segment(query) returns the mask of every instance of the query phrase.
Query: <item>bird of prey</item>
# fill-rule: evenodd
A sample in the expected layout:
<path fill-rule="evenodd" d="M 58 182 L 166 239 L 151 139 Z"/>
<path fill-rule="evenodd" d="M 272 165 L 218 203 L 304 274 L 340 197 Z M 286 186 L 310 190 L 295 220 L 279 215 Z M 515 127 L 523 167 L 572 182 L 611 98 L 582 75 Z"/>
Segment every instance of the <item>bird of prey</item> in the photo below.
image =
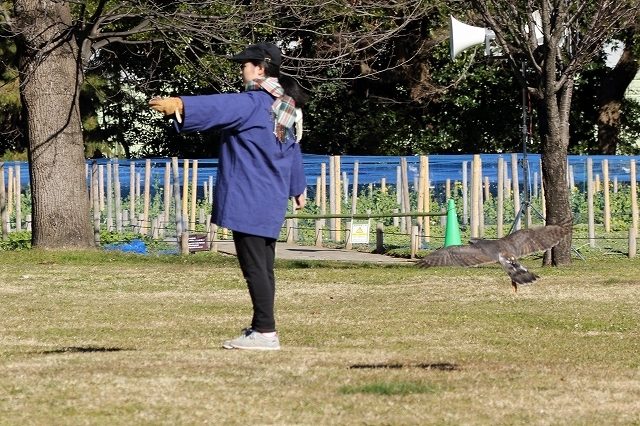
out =
<path fill-rule="evenodd" d="M 469 245 L 446 247 L 435 251 L 418 262 L 418 266 L 426 268 L 434 266 L 470 266 L 498 262 L 504 269 L 511 279 L 514 292 L 517 292 L 517 285 L 533 284 L 539 277 L 529 271 L 518 262 L 518 258 L 541 251 L 546 251 L 557 245 L 571 230 L 572 224 L 570 223 L 555 225 L 549 225 L 537 228 L 521 229 L 503 238 L 495 240 L 471 239 Z"/>

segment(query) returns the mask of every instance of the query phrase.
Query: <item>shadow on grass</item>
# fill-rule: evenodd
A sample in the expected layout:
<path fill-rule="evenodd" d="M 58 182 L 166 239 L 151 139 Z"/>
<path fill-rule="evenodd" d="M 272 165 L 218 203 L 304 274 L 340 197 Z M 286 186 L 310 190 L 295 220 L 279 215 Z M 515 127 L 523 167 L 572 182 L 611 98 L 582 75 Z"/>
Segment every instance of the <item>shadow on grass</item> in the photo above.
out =
<path fill-rule="evenodd" d="M 65 347 L 60 349 L 56 349 L 39 352 L 40 354 L 47 355 L 53 354 L 74 353 L 82 353 L 105 352 L 114 352 L 130 350 L 131 349 L 127 349 L 115 347 L 105 347 L 87 346 L 85 347 Z"/>
<path fill-rule="evenodd" d="M 415 268 L 415 264 L 411 263 L 395 263 L 352 261 L 318 260 L 303 260 L 281 259 L 276 258 L 276 268 L 291 269 L 395 269 L 412 267 Z"/>
<path fill-rule="evenodd" d="M 356 364 L 349 366 L 349 369 L 394 369 L 413 368 L 417 368 L 429 370 L 452 371 L 460 370 L 460 368 L 457 364 L 447 363 L 433 363 L 429 364 L 425 363 L 413 364 L 389 363 L 390 364 L 383 363 L 381 364 Z"/>

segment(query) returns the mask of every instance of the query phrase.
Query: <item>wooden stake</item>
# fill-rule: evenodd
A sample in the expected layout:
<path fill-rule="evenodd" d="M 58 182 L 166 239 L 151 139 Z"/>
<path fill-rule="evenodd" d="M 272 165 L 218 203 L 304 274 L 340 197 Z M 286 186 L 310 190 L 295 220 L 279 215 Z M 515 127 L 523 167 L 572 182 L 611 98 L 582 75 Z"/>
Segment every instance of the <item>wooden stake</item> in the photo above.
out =
<path fill-rule="evenodd" d="M 185 222 L 188 217 L 188 201 L 189 179 L 189 160 L 184 158 L 183 163 L 183 171 L 182 194 L 182 217 Z"/>
<path fill-rule="evenodd" d="M 588 219 L 588 228 L 589 246 L 594 249 L 595 245 L 595 239 L 594 216 L 594 193 L 593 170 L 593 162 L 592 158 L 587 158 L 586 166 L 587 170 L 587 180 L 586 184 L 587 188 L 587 197 Z"/>
<path fill-rule="evenodd" d="M 19 164 L 15 164 L 15 199 L 16 206 L 15 210 L 16 222 L 16 231 L 21 231 L 22 229 L 21 201 L 21 168 Z"/>
<path fill-rule="evenodd" d="M 151 167 L 151 163 L 150 159 L 146 159 L 145 164 L 144 192 L 143 218 L 143 223 L 139 225 L 148 233 L 150 220 L 149 215 L 150 193 Z"/>
<path fill-rule="evenodd" d="M 517 154 L 513 153 L 515 154 L 511 154 L 512 182 L 513 198 L 514 208 L 514 212 L 516 216 L 520 208 L 519 182 L 519 180 Z M 514 225 L 516 225 L 514 229 L 519 230 L 521 227 L 522 218 Z"/>
<path fill-rule="evenodd" d="M 501 157 L 499 157 L 497 166 L 498 170 L 497 183 L 497 212 L 496 210 L 497 218 L 497 238 L 502 238 L 503 236 L 504 202 L 504 159 Z"/>
<path fill-rule="evenodd" d="M 608 233 L 610 232 L 611 218 L 610 195 L 609 186 L 609 179 L 608 160 L 604 159 L 602 162 L 603 179 L 604 201 L 604 222 L 605 232 Z"/>
<path fill-rule="evenodd" d="M 638 231 L 638 209 L 637 192 L 636 169 L 636 163 L 633 158 L 630 162 L 630 172 L 631 194 L 632 222 L 632 225 L 636 235 L 637 235 Z"/>
<path fill-rule="evenodd" d="M 8 220 L 8 216 L 6 198 L 6 193 L 4 171 L 4 163 L 0 162 L 0 215 L 2 235 L 2 240 L 5 241 L 8 239 L 8 228 L 7 224 Z"/>
<path fill-rule="evenodd" d="M 178 238 L 183 232 L 183 221 L 180 188 L 179 176 L 178 161 L 177 157 L 172 157 L 173 183 L 173 188 L 175 205 L 176 235 Z"/>
<path fill-rule="evenodd" d="M 191 208 L 189 225 L 189 229 L 195 231 L 196 206 L 197 204 L 197 190 L 198 182 L 197 184 L 198 166 L 198 160 L 192 160 L 192 173 L 191 196 Z"/>
<path fill-rule="evenodd" d="M 115 214 L 116 228 L 116 232 L 121 233 L 123 224 L 122 223 L 121 200 L 121 186 L 119 176 L 119 166 L 118 159 L 115 159 L 113 168 L 114 178 Z"/>

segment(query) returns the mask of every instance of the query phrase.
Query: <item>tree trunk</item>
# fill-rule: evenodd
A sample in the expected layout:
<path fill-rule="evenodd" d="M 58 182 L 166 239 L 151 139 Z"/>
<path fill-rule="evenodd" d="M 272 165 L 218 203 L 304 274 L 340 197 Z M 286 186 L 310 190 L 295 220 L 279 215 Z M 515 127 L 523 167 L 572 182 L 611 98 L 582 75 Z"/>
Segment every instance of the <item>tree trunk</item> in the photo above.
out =
<path fill-rule="evenodd" d="M 73 31 L 72 21 L 68 3 L 49 0 L 16 0 L 14 4 L 21 85 L 20 92 L 26 119 L 32 191 L 32 243 L 33 247 L 47 249 L 70 248 L 94 248 L 85 168 L 84 148 L 78 99 L 82 78 L 79 54 Z"/>
<path fill-rule="evenodd" d="M 546 215 L 546 224 L 561 224 L 571 218 L 569 191 L 567 179 L 567 156 L 569 140 L 569 122 L 568 118 L 573 88 L 573 81 L 566 84 L 564 89 L 558 94 L 551 91 L 546 91 L 544 98 L 538 102 L 538 114 L 540 118 L 541 151 L 543 184 L 545 189 Z M 551 256 L 545 256 L 543 263 L 547 265 L 571 265 L 571 234 L 569 234 L 555 247 L 551 251 Z"/>
<path fill-rule="evenodd" d="M 617 150 L 621 121 L 620 109 L 625 92 L 627 88 L 638 72 L 639 68 L 638 58 L 633 55 L 633 46 L 630 40 L 625 45 L 624 51 L 615 67 L 610 72 L 606 74 L 597 93 L 599 107 L 598 126 L 598 142 L 601 154 L 615 155 Z"/>

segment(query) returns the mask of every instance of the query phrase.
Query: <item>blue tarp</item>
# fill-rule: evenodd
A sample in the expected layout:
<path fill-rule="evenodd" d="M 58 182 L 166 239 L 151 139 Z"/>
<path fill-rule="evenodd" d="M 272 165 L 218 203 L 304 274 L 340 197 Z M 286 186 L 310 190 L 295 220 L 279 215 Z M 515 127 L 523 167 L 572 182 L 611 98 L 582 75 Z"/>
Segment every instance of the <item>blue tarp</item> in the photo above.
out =
<path fill-rule="evenodd" d="M 135 239 L 130 242 L 126 243 L 117 243 L 106 245 L 102 247 L 105 250 L 113 250 L 125 252 L 129 253 L 146 254 L 150 254 L 147 250 L 146 245 L 141 239 Z"/>

